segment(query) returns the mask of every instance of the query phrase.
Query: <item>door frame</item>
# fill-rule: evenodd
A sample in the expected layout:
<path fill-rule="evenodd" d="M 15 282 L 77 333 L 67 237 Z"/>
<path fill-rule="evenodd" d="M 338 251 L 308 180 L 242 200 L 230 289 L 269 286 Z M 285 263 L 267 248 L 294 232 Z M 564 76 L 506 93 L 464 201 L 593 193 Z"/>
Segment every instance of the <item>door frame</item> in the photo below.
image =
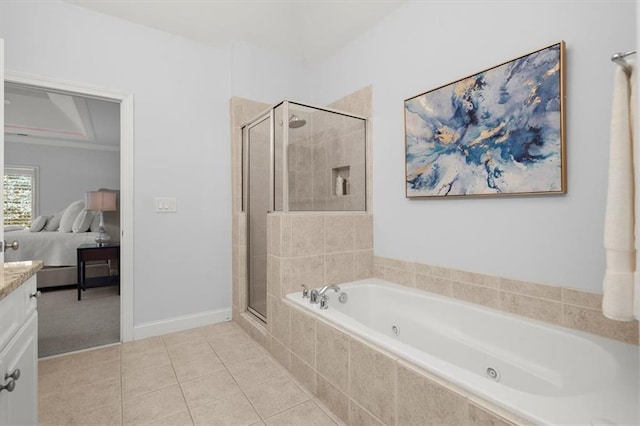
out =
<path fill-rule="evenodd" d="M 120 243 L 120 274 L 121 293 L 120 302 L 120 338 L 121 342 L 133 341 L 134 337 L 134 293 L 133 289 L 134 241 L 134 203 L 133 190 L 134 170 L 133 166 L 134 138 L 134 102 L 132 93 L 125 93 L 68 82 L 27 74 L 5 70 L 3 84 L 7 82 L 30 86 L 37 88 L 62 91 L 80 95 L 94 97 L 119 103 L 120 107 Z"/>
<path fill-rule="evenodd" d="M 274 210 L 274 198 L 273 194 L 274 178 L 274 166 L 273 162 L 274 154 L 274 113 L 273 109 L 259 116 L 251 122 L 242 127 L 242 158 L 243 182 L 246 178 L 246 186 L 247 196 L 246 205 L 243 206 L 245 211 L 247 224 L 246 229 L 247 246 L 246 247 L 247 253 L 246 257 L 247 279 L 246 304 L 247 311 L 265 324 L 267 323 L 266 300 L 267 291 L 265 287 L 265 313 L 261 313 L 251 305 L 251 291 L 253 279 L 253 272 L 251 251 L 252 247 L 251 243 L 252 227 L 250 226 L 252 214 L 259 214 L 257 211 L 252 213 L 251 204 L 251 192 L 250 187 L 251 177 L 250 158 L 251 160 L 250 147 L 250 130 L 268 121 L 269 127 L 269 200 L 267 209 L 264 213 L 265 217 Z M 268 278 L 269 277 L 265 277 L 265 285 Z"/>

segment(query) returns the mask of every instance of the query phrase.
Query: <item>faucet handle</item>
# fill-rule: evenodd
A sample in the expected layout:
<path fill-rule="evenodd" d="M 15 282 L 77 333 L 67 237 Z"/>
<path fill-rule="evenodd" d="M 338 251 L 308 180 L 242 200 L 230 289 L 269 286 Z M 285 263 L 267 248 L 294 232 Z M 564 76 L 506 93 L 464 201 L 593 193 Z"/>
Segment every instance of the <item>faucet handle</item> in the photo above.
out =
<path fill-rule="evenodd" d="M 318 290 L 314 289 L 313 288 L 310 292 L 309 303 L 315 304 L 318 303 Z"/>
<path fill-rule="evenodd" d="M 304 298 L 308 298 L 309 296 L 309 291 L 308 287 L 304 284 L 301 285 L 302 289 L 302 297 Z"/>
<path fill-rule="evenodd" d="M 328 306 L 327 302 L 329 298 L 329 296 L 325 294 L 323 294 L 320 299 L 320 309 L 322 309 L 324 310 L 328 308 Z"/>

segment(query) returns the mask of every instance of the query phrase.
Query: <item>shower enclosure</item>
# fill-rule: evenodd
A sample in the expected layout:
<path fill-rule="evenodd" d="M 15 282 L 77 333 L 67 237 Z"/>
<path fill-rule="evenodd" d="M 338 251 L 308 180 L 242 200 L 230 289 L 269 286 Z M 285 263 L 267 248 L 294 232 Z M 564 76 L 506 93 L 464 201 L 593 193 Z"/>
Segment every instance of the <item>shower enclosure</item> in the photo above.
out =
<path fill-rule="evenodd" d="M 262 320 L 266 321 L 267 279 L 267 215 L 271 212 L 306 211 L 366 211 L 366 119 L 349 113 L 287 101 L 282 101 L 242 127 L 242 208 L 247 217 L 247 240 L 248 310 Z"/>

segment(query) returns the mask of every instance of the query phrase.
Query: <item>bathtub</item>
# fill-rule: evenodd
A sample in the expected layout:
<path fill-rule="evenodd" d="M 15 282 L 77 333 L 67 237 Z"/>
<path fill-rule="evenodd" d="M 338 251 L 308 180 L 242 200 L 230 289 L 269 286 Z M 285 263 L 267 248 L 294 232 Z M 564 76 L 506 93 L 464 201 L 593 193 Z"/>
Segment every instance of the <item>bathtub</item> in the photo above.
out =
<path fill-rule="evenodd" d="M 637 346 L 537 321 L 376 279 L 368 279 L 339 285 L 348 298 L 345 303 L 339 302 L 337 294 L 330 290 L 327 310 L 320 310 L 318 304 L 309 304 L 300 292 L 287 295 L 288 300 L 414 364 L 488 401 L 536 424 L 640 424 L 639 357 Z"/>

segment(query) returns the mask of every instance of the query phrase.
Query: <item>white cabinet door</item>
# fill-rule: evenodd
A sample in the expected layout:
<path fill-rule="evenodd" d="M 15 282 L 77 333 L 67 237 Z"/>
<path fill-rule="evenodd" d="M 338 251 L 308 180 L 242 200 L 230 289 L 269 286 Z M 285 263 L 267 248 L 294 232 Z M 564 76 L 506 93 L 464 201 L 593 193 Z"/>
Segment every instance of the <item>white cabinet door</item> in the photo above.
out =
<path fill-rule="evenodd" d="M 19 331 L 0 354 L 0 384 L 6 385 L 13 379 L 5 379 L 6 375 L 12 375 L 16 376 L 19 369 L 19 376 L 15 383 L 15 387 L 11 393 L 6 390 L 0 391 L 0 426 L 38 425 L 38 393 L 37 376 L 38 372 L 37 365 L 37 312 L 34 312 L 26 321 Z"/>

